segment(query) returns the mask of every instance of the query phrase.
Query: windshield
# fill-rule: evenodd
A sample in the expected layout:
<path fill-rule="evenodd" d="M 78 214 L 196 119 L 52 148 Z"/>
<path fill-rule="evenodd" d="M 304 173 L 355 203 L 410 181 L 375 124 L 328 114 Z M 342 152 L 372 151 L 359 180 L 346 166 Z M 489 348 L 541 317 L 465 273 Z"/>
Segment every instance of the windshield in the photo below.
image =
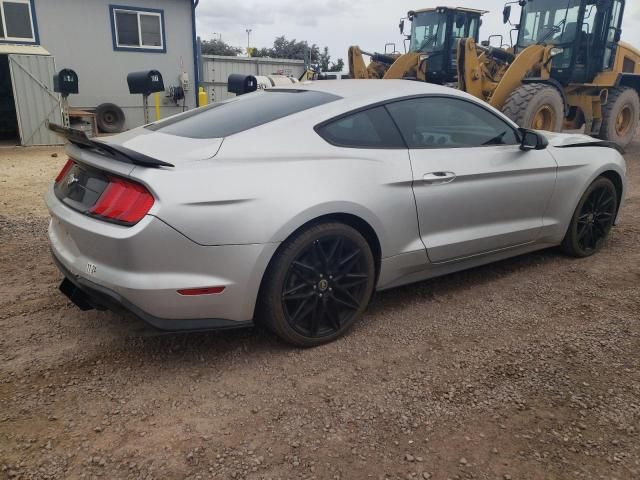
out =
<path fill-rule="evenodd" d="M 581 0 L 529 0 L 523 8 L 522 17 L 519 34 L 518 47 L 525 47 L 535 44 L 542 43 L 558 45 L 571 43 L 575 40 L 578 30 L 578 23 Z"/>
<path fill-rule="evenodd" d="M 434 12 L 416 14 L 412 21 L 411 52 L 419 52 L 428 53 L 443 49 L 446 38 L 446 23 L 447 21 L 446 14 Z"/>

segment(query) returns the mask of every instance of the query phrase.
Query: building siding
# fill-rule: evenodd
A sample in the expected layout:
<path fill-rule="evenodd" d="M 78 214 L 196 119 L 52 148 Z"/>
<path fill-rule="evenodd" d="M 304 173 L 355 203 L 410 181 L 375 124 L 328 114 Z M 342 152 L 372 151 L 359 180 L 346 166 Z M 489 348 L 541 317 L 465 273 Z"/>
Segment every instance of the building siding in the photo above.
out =
<path fill-rule="evenodd" d="M 70 68 L 78 72 L 80 93 L 69 97 L 70 106 L 80 108 L 94 108 L 103 103 L 114 103 L 124 110 L 127 129 L 141 125 L 144 121 L 141 96 L 129 94 L 126 79 L 127 74 L 134 71 L 155 69 L 161 71 L 166 89 L 180 85 L 180 74 L 185 71 L 189 76 L 191 88 L 186 95 L 186 108 L 195 108 L 195 82 L 191 0 L 116 0 L 112 1 L 96 0 L 35 0 L 35 13 L 38 23 L 40 44 L 55 57 L 57 69 Z M 130 51 L 114 51 L 110 12 L 111 4 L 135 8 L 163 10 L 164 14 L 166 52 Z M 163 117 L 182 111 L 182 104 L 178 107 L 161 93 Z"/>

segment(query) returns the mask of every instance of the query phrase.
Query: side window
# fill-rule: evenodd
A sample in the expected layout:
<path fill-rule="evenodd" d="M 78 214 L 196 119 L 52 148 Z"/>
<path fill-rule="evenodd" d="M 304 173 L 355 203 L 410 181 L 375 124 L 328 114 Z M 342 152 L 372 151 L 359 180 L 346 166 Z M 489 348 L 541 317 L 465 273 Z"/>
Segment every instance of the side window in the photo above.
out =
<path fill-rule="evenodd" d="M 407 148 L 401 136 L 385 108 L 381 106 L 349 115 L 316 128 L 317 133 L 328 142 L 336 146 L 352 148 L 386 149 Z"/>
<path fill-rule="evenodd" d="M 470 19 L 468 34 L 467 36 L 471 38 L 475 38 L 477 42 L 479 36 L 478 25 L 479 19 L 475 18 Z"/>
<path fill-rule="evenodd" d="M 137 50 L 162 53 L 166 52 L 166 48 L 164 36 L 164 13 L 162 10 L 150 9 L 138 9 L 134 8 L 110 6 L 111 19 L 113 34 L 113 42 L 114 50 L 131 51 Z"/>
<path fill-rule="evenodd" d="M 32 10 L 32 5 L 29 0 L 0 0 L 0 43 L 8 42 L 23 43 L 35 43 L 37 39 L 35 24 L 34 13 Z"/>
<path fill-rule="evenodd" d="M 469 101 L 445 97 L 425 97 L 392 103 L 386 106 L 399 128 L 404 138 L 410 148 L 420 149 L 425 148 L 464 148 L 497 145 L 518 145 L 519 141 L 515 130 L 507 123 L 491 112 Z"/>

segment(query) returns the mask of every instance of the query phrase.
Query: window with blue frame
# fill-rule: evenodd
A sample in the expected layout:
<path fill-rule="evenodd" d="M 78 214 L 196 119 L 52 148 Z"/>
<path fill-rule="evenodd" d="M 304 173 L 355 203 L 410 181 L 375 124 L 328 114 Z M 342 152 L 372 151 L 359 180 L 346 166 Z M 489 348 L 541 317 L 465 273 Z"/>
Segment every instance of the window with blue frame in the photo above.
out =
<path fill-rule="evenodd" d="M 164 14 L 163 10 L 111 5 L 110 8 L 114 50 L 129 51 L 136 51 L 157 52 L 162 53 L 166 52 L 164 21 Z"/>
<path fill-rule="evenodd" d="M 32 0 L 0 0 L 0 42 L 7 43 L 37 43 L 37 27 L 34 13 Z"/>

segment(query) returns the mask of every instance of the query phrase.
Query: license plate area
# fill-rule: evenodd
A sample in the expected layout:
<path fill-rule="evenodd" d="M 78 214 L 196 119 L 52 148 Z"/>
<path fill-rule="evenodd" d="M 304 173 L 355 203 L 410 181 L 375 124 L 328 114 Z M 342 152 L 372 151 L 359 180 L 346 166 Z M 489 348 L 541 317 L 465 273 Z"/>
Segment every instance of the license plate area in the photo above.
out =
<path fill-rule="evenodd" d="M 55 186 L 54 190 L 57 198 L 72 209 L 85 213 L 95 205 L 109 183 L 108 176 L 96 169 L 75 163 L 66 174 Z"/>

